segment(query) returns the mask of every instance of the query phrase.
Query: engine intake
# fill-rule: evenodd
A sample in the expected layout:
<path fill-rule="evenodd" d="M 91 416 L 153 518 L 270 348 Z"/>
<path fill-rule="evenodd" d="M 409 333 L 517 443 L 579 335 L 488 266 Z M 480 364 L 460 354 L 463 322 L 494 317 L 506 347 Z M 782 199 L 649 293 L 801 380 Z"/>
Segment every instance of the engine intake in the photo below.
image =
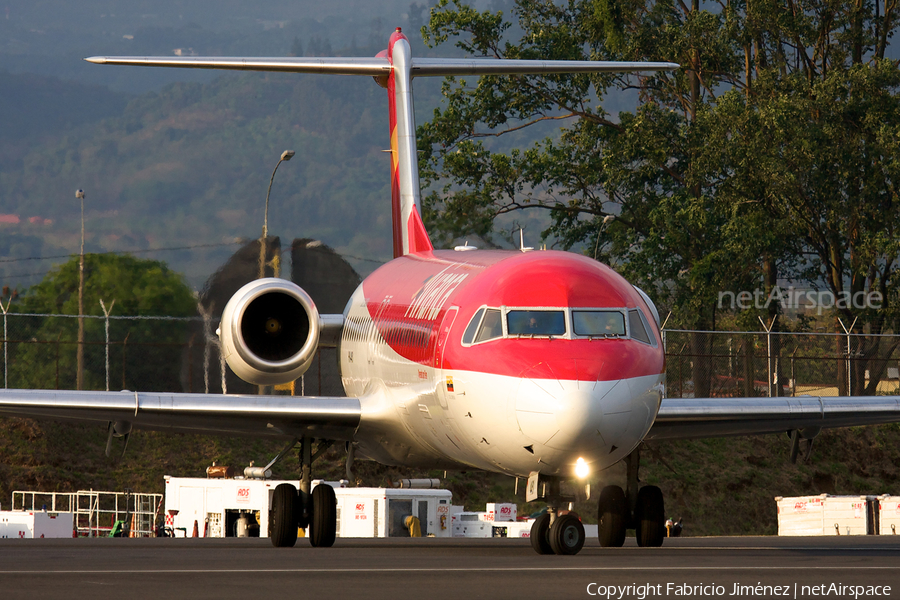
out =
<path fill-rule="evenodd" d="M 300 377 L 310 366 L 319 343 L 320 316 L 312 299 L 303 289 L 289 281 L 273 278 L 266 278 L 250 282 L 237 291 L 227 304 L 223 313 L 219 333 L 227 363 L 242 380 L 259 385 L 275 385 L 290 382 Z"/>

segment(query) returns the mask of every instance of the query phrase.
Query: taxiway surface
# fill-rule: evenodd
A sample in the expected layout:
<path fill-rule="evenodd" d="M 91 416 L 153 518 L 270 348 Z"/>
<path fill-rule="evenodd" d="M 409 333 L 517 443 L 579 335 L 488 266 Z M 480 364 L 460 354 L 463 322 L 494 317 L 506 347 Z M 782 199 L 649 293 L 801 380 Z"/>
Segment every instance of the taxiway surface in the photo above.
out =
<path fill-rule="evenodd" d="M 483 598 L 696 598 L 854 598 L 854 589 L 832 586 L 861 586 L 872 593 L 855 594 L 857 598 L 900 597 L 900 536 L 842 537 L 810 538 L 747 537 L 670 539 L 659 549 L 638 548 L 631 537 L 621 549 L 602 548 L 592 539 L 577 556 L 538 556 L 525 539 L 339 539 L 332 549 L 314 549 L 302 538 L 293 549 L 274 549 L 267 539 L 74 539 L 0 540 L 0 598 L 243 598 L 404 598 L 472 600 Z"/>

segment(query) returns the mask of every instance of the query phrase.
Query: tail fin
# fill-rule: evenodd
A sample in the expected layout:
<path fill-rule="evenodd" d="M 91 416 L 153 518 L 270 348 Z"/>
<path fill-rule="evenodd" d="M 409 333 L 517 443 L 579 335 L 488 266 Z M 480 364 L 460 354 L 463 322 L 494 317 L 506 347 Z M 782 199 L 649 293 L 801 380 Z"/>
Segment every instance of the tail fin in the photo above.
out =
<path fill-rule="evenodd" d="M 411 79 L 412 62 L 409 42 L 398 27 L 390 38 L 386 56 L 392 67 L 386 83 L 389 101 L 389 117 L 391 152 L 391 179 L 393 240 L 394 258 L 412 253 L 431 252 L 433 248 L 421 218 L 421 203 Z"/>
<path fill-rule="evenodd" d="M 92 57 L 84 60 L 98 64 L 292 72 L 301 73 L 323 73 L 372 76 L 379 84 L 388 89 L 390 113 L 393 244 L 395 257 L 412 253 L 431 252 L 433 248 L 422 221 L 411 80 L 415 77 L 463 75 L 492 75 L 612 72 L 664 71 L 678 69 L 678 64 L 659 62 L 555 61 L 478 58 L 463 59 L 412 58 L 408 40 L 398 28 L 390 37 L 388 49 L 373 58 L 322 58 L 292 57 L 288 58 L 194 57 Z"/>

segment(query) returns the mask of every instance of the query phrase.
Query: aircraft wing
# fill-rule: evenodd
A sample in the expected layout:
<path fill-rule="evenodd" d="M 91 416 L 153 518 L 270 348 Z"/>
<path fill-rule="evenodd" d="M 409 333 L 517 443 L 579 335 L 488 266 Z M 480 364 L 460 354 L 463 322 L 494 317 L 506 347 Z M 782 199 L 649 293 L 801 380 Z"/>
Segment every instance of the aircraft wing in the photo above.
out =
<path fill-rule="evenodd" d="M 94 64 L 237 70 L 293 72 L 298 73 L 322 73 L 352 75 L 367 75 L 375 77 L 389 75 L 392 67 L 388 59 L 383 57 L 364 58 L 330 57 L 315 58 L 301 57 L 248 58 L 242 57 L 186 57 L 168 56 L 152 57 L 96 56 L 83 59 Z M 459 59 L 413 58 L 410 67 L 410 77 L 435 76 L 474 75 L 548 74 L 602 72 L 668 71 L 678 68 L 679 64 L 664 62 L 568 61 L 562 60 L 527 60 L 480 58 Z"/>
<path fill-rule="evenodd" d="M 833 428 L 879 424 L 900 421 L 900 396 L 870 396 L 836 397 L 801 396 L 797 397 L 709 398 L 664 398 L 655 422 L 645 439 L 679 439 L 774 433 L 807 428 Z"/>
<path fill-rule="evenodd" d="M 129 423 L 136 428 L 163 430 L 184 433 L 238 435 L 260 437 L 293 438 L 308 435 L 330 439 L 350 440 L 360 421 L 361 410 L 358 398 L 336 397 L 299 397 L 275 395 L 238 395 L 174 393 L 19 390 L 0 390 L 0 415 L 63 420 Z"/>

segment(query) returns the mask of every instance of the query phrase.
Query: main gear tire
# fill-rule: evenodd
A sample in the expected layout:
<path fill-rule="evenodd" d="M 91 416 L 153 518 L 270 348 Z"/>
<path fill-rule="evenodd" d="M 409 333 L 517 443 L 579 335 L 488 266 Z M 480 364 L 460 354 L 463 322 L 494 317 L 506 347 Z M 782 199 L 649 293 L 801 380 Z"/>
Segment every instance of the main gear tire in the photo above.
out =
<path fill-rule="evenodd" d="M 269 536 L 274 547 L 293 547 L 297 541 L 298 533 L 297 519 L 298 499 L 297 489 L 292 484 L 279 484 L 273 492 L 273 504 L 269 518 Z"/>
<path fill-rule="evenodd" d="M 312 514 L 310 528 L 310 542 L 313 547 L 330 547 L 334 545 L 336 538 L 336 496 L 334 490 L 330 485 L 322 483 L 316 486 L 311 494 L 312 504 Z"/>
<path fill-rule="evenodd" d="M 625 494 L 621 487 L 612 485 L 604 488 L 601 492 L 598 504 L 598 536 L 601 547 L 622 547 L 625 541 L 628 516 L 628 512 Z"/>

